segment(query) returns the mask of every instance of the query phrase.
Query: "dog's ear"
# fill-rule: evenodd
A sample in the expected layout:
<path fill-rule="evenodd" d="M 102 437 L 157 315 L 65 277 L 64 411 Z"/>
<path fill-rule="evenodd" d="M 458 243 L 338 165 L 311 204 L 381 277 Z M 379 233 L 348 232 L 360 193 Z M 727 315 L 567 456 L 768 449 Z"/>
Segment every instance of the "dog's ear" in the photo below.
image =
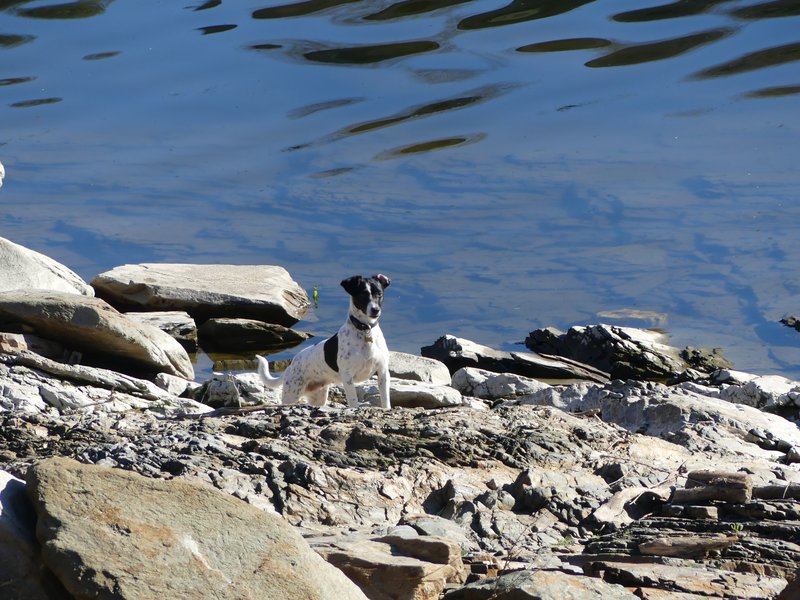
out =
<path fill-rule="evenodd" d="M 388 288 L 391 283 L 391 281 L 389 277 L 383 274 L 376 274 L 372 276 L 376 280 L 382 285 L 383 289 Z"/>
<path fill-rule="evenodd" d="M 353 276 L 341 281 L 340 285 L 345 289 L 345 290 L 349 295 L 354 296 L 358 292 L 359 284 L 364 278 L 360 276 Z"/>

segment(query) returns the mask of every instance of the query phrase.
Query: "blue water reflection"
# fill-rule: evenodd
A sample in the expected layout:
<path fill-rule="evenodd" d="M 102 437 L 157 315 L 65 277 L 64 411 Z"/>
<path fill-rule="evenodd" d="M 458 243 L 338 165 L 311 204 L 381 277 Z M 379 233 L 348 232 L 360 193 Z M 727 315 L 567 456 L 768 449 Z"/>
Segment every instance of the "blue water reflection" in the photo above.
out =
<path fill-rule="evenodd" d="M 493 346 L 512 347 L 533 328 L 598 322 L 665 327 L 678 344 L 721 346 L 740 369 L 800 376 L 800 336 L 777 322 L 785 313 L 800 313 L 800 260 L 796 158 L 800 88 L 800 12 L 795 1 L 679 0 L 675 2 L 508 0 L 410 0 L 375 2 L 335 0 L 167 3 L 85 0 L 66 2 L 0 1 L 0 157 L 9 172 L 0 196 L 0 235 L 50 255 L 89 278 L 120 263 L 154 261 L 284 264 L 306 288 L 318 286 L 322 303 L 304 326 L 325 335 L 339 326 L 346 304 L 338 280 L 357 272 L 385 271 L 393 276 L 383 328 L 393 348 L 414 352 L 447 331 Z"/>

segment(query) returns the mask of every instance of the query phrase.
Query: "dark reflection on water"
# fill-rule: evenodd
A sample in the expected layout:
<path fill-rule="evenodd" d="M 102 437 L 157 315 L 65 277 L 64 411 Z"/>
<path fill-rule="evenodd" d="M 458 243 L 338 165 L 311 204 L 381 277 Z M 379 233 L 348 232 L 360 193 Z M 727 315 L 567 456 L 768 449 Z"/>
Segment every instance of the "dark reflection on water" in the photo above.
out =
<path fill-rule="evenodd" d="M 434 51 L 440 47 L 437 42 L 429 41 L 410 41 L 385 44 L 344 47 L 304 52 L 303 55 L 307 60 L 315 62 L 360 65 L 371 64 L 399 58 L 414 54 Z"/>
<path fill-rule="evenodd" d="M 800 60 L 800 42 L 766 49 L 750 53 L 733 60 L 698 72 L 694 77 L 698 79 L 703 79 L 736 75 L 750 71 L 779 65 Z"/>
<path fill-rule="evenodd" d="M 589 3 L 594 0 L 514 0 L 503 8 L 468 17 L 459 22 L 458 29 L 465 30 L 471 30 L 502 26 L 551 17 L 569 12 Z"/>
<path fill-rule="evenodd" d="M 758 19 L 782 17 L 796 16 L 800 16 L 800 2 L 797 0 L 777 0 L 740 8 L 731 11 L 732 15 L 738 18 L 745 19 Z"/>
<path fill-rule="evenodd" d="M 10 48 L 24 44 L 33 41 L 36 37 L 29 35 L 3 34 L 0 34 L 0 46 L 6 48 Z"/>
<path fill-rule="evenodd" d="M 606 55 L 587 62 L 586 67 L 614 67 L 639 64 L 672 58 L 706 44 L 725 38 L 733 33 L 734 29 L 718 29 L 671 39 L 648 43 L 631 45 Z"/>
<path fill-rule="evenodd" d="M 472 1 L 473 0 L 405 0 L 393 4 L 375 13 L 369 14 L 363 18 L 368 21 L 379 21 L 396 19 L 411 16 L 419 15 Z"/>
<path fill-rule="evenodd" d="M 795 95 L 800 95 L 800 85 L 796 85 L 792 86 L 780 86 L 765 88 L 746 93 L 744 97 L 755 98 L 771 98 Z"/>
<path fill-rule="evenodd" d="M 388 150 L 378 155 L 376 158 L 381 159 L 385 159 L 398 158 L 414 154 L 427 153 L 433 151 L 479 142 L 485 138 L 485 134 L 473 134 L 475 135 L 453 137 L 426 141 Z"/>
<path fill-rule="evenodd" d="M 53 104 L 61 102 L 64 98 L 54 97 L 49 98 L 45 98 L 20 101 L 14 102 L 10 104 L 11 107 L 20 108 L 25 108 L 36 107 L 44 105 Z"/>
<path fill-rule="evenodd" d="M 83 57 L 83 60 L 91 61 L 98 60 L 102 60 L 118 56 L 121 53 L 117 51 L 109 51 L 107 52 L 103 52 L 90 54 Z"/>
<path fill-rule="evenodd" d="M 317 103 L 306 106 L 300 107 L 289 112 L 287 116 L 292 119 L 303 118 L 321 111 L 348 106 L 365 100 L 365 98 L 361 97 L 359 98 L 346 98 Z"/>
<path fill-rule="evenodd" d="M 47 5 L 28 8 L 16 8 L 15 12 L 19 15 L 24 17 L 46 19 L 78 19 L 94 17 L 104 13 L 106 9 L 110 4 L 112 0 L 78 0 L 74 2 Z"/>
<path fill-rule="evenodd" d="M 594 49 L 604 48 L 613 44 L 610 40 L 599 38 L 570 38 L 572 39 L 556 40 L 529 44 L 516 49 L 520 52 L 555 52 Z"/>
<path fill-rule="evenodd" d="M 732 0 L 679 0 L 672 3 L 624 12 L 613 15 L 614 21 L 631 23 L 655 21 L 660 20 L 679 18 L 702 14 L 712 9 L 718 5 L 730 2 Z"/>
<path fill-rule="evenodd" d="M 223 25 L 206 26 L 197 29 L 204 35 L 208 35 L 225 32 L 235 29 L 238 26 L 234 24 L 221 24 Z"/>
<path fill-rule="evenodd" d="M 26 83 L 33 81 L 37 78 L 34 77 L 16 77 L 10 78 L 0 79 L 0 86 L 6 86 L 15 85 L 19 84 Z"/>
<path fill-rule="evenodd" d="M 307 0 L 307 1 L 276 6 L 256 10 L 252 14 L 253 19 L 274 19 L 303 16 L 315 13 L 335 7 L 356 2 L 360 2 L 362 0 Z"/>
<path fill-rule="evenodd" d="M 209 0 L 198 6 L 193 9 L 195 11 L 201 11 L 210 9 L 218 7 L 222 4 L 222 0 Z"/>

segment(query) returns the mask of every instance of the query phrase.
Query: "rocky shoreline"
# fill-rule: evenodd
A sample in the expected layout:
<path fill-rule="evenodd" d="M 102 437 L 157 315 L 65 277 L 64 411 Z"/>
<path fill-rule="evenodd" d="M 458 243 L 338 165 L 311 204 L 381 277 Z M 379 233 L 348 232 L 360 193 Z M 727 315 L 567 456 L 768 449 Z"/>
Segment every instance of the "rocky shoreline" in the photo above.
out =
<path fill-rule="evenodd" d="M 662 333 L 600 324 L 529 332 L 526 352 L 504 352 L 446 334 L 414 354 L 391 353 L 392 411 L 369 407 L 378 391 L 370 384 L 360 387 L 361 409 L 347 409 L 339 389 L 327 407 L 282 406 L 253 373 L 221 373 L 196 383 L 187 351 L 197 345 L 247 351 L 290 347 L 304 338 L 291 328 L 309 307 L 306 294 L 280 266 L 125 265 L 86 282 L 56 261 L 0 238 L 0 596 L 11 599 L 146 598 L 292 598 L 396 600 L 508 600 L 543 598 L 778 598 L 800 598 L 800 382 L 736 371 L 719 351 L 672 347 Z"/>

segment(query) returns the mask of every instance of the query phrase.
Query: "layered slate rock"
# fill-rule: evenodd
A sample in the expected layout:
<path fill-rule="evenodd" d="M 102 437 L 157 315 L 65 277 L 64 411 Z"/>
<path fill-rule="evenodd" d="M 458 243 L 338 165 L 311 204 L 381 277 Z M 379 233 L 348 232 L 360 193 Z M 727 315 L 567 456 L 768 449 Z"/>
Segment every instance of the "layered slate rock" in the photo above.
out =
<path fill-rule="evenodd" d="M 63 343 L 68 349 L 81 353 L 80 362 L 105 366 L 112 364 L 119 370 L 124 370 L 128 367 L 153 372 L 166 372 L 190 379 L 194 377 L 193 368 L 187 353 L 172 337 L 153 326 L 138 322 L 123 315 L 99 298 L 92 298 L 69 293 L 30 290 L 20 291 L 0 292 L 0 326 L 20 324 L 33 328 L 39 336 Z"/>
<path fill-rule="evenodd" d="M 722 356 L 720 349 L 677 348 L 669 345 L 667 335 L 657 331 L 600 324 L 590 326 L 570 328 L 566 333 L 553 328 L 539 329 L 530 333 L 524 344 L 533 351 L 579 361 L 609 373 L 613 379 L 636 379 L 661 380 L 675 377 L 689 369 L 708 372 L 733 366 Z"/>
<path fill-rule="evenodd" d="M 154 326 L 168 334 L 181 344 L 189 353 L 198 351 L 198 336 L 197 325 L 188 313 L 181 311 L 156 311 L 152 312 L 131 312 L 125 313 L 127 316 L 141 322 Z"/>
<path fill-rule="evenodd" d="M 302 318 L 309 306 L 308 296 L 283 267 L 264 265 L 213 265 L 150 263 L 119 266 L 94 278 L 91 283 L 97 294 L 122 311 L 155 311 L 174 310 L 188 312 L 199 324 L 210 318 L 224 317 L 253 319 L 289 327 Z"/>
<path fill-rule="evenodd" d="M 95 295 L 93 289 L 79 276 L 67 267 L 44 255 L 14 243 L 4 238 L 0 238 L 0 291 L 27 289 L 49 290 L 91 296 Z"/>
<path fill-rule="evenodd" d="M 195 598 L 284 600 L 291 597 L 312 600 L 367 600 L 363 593 L 340 572 L 318 556 L 284 520 L 207 486 L 180 480 L 153 480 L 125 471 L 85 465 L 69 459 L 49 459 L 37 464 L 27 472 L 28 491 L 38 514 L 37 534 L 45 563 L 75 598 L 133 600 L 149 598 Z"/>
<path fill-rule="evenodd" d="M 578 379 L 600 382 L 608 381 L 607 374 L 598 369 L 571 359 L 545 356 L 531 352 L 507 352 L 498 350 L 464 339 L 450 335 L 446 335 L 439 338 L 434 344 L 421 348 L 422 356 L 437 359 L 446 365 L 452 373 L 464 367 L 472 367 L 500 373 L 513 373 L 536 379 L 572 380 Z"/>
<path fill-rule="evenodd" d="M 418 356 L 406 353 L 391 351 L 389 359 L 389 367 L 390 375 L 399 379 L 405 379 L 446 386 L 451 384 L 451 377 L 449 369 L 440 361 L 430 358 Z"/>

